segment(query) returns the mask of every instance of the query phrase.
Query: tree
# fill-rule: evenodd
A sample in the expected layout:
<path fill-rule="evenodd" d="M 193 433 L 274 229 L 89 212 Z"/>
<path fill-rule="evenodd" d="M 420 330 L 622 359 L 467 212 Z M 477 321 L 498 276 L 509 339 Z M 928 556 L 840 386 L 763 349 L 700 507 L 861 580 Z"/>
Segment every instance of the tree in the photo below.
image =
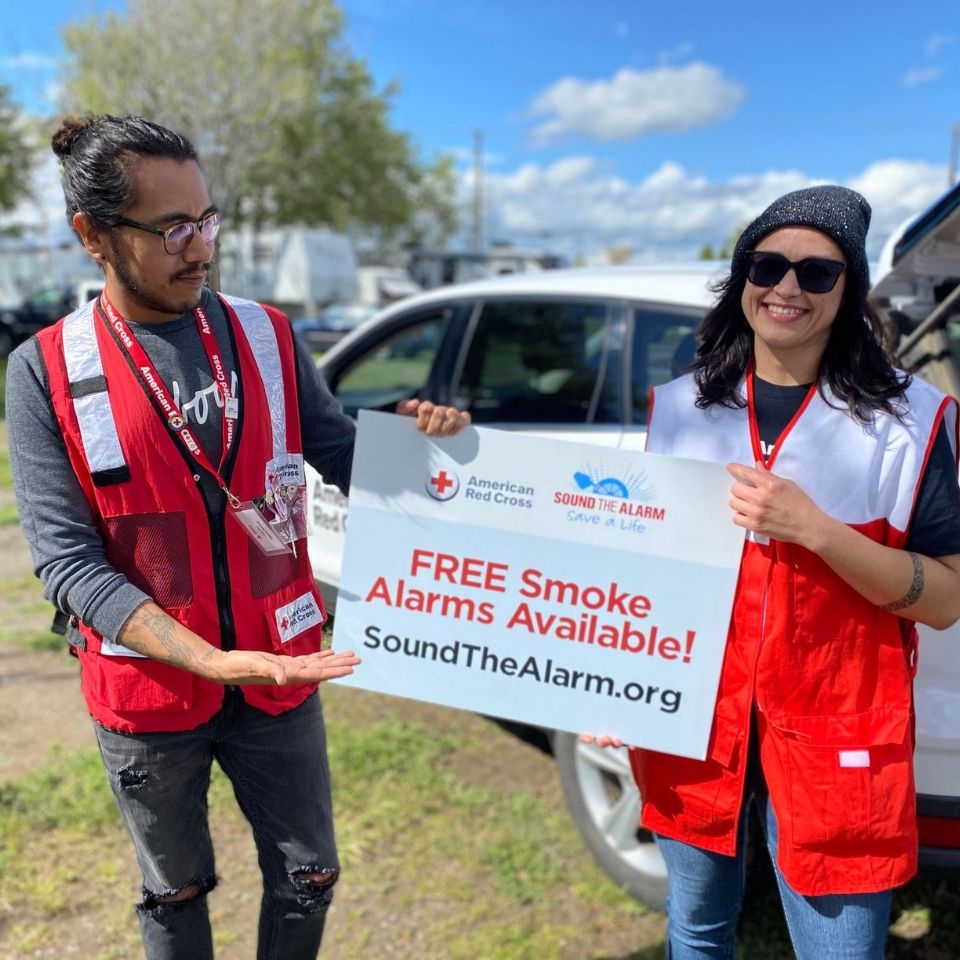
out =
<path fill-rule="evenodd" d="M 632 258 L 634 253 L 632 245 L 624 243 L 607 248 L 605 252 L 608 263 L 616 265 L 628 263 Z"/>
<path fill-rule="evenodd" d="M 718 254 L 718 259 L 728 260 L 732 258 L 734 250 L 742 234 L 752 221 L 750 220 L 745 220 L 732 230 Z"/>
<path fill-rule="evenodd" d="M 10 99 L 10 90 L 0 85 L 0 210 L 7 211 L 14 209 L 20 201 L 32 195 L 31 175 L 36 159 L 36 152 L 20 113 Z"/>
<path fill-rule="evenodd" d="M 394 86 L 377 94 L 365 64 L 353 57 L 342 42 L 343 15 L 332 0 L 127 0 L 125 11 L 76 23 L 63 31 L 67 60 L 62 106 L 84 112 L 144 115 L 190 136 L 197 148 L 212 191 L 231 223 L 328 225 L 337 230 L 360 228 L 403 239 L 416 232 L 418 219 L 426 215 L 448 230 L 456 209 L 442 160 L 429 167 L 418 162 L 410 137 L 391 128 L 387 119 Z"/>

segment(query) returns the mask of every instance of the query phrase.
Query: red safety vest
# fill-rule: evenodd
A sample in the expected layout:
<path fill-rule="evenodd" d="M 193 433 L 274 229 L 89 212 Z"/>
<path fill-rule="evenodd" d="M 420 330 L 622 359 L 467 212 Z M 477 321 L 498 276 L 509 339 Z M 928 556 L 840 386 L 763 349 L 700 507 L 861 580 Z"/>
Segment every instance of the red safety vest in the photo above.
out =
<path fill-rule="evenodd" d="M 264 554 L 234 517 L 211 518 L 196 479 L 200 468 L 180 444 L 92 303 L 37 335 L 48 376 L 51 401 L 74 471 L 87 498 L 110 563 L 172 616 L 217 648 L 230 636 L 236 648 L 300 655 L 320 650 L 324 606 L 310 571 L 305 540 L 297 543 L 297 551 L 274 556 Z M 288 321 L 276 311 L 248 301 L 222 297 L 231 328 L 242 401 L 230 456 L 221 471 L 232 493 L 242 501 L 263 495 L 266 463 L 279 455 L 302 459 L 294 348 Z M 193 728 L 211 718 L 222 704 L 224 687 L 185 671 L 141 656 L 101 636 L 88 624 L 80 623 L 82 690 L 92 717 L 109 728 L 127 732 L 177 731 Z M 316 689 L 315 684 L 278 687 L 253 685 L 240 688 L 247 702 L 273 716 L 294 708 Z"/>
<path fill-rule="evenodd" d="M 918 849 L 914 776 L 912 679 L 915 672 L 916 632 L 913 623 L 886 612 L 857 593 L 812 552 L 793 544 L 748 537 L 740 570 L 707 759 L 700 761 L 644 750 L 631 750 L 632 767 L 643 797 L 642 823 L 650 830 L 721 854 L 734 855 L 744 789 L 752 711 L 756 709 L 761 762 L 779 828 L 778 864 L 789 885 L 801 895 L 876 892 L 903 884 L 915 873 Z M 916 378 L 907 390 L 909 409 L 902 421 L 881 413 L 870 426 L 855 421 L 836 397 L 826 402 L 814 386 L 779 440 L 768 466 L 772 472 L 795 481 L 823 510 L 879 543 L 903 547 L 922 475 L 941 420 L 945 420 L 956 451 L 957 403 Z M 746 409 L 696 408 L 692 375 L 656 389 L 647 450 L 717 462 L 754 463 L 762 458 L 752 396 Z"/>

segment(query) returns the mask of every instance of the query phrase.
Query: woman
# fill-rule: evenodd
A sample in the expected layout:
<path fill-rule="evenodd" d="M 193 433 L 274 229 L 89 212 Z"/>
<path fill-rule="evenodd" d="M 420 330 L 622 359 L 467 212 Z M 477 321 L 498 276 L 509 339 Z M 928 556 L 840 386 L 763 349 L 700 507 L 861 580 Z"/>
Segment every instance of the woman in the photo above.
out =
<path fill-rule="evenodd" d="M 797 958 L 882 960 L 893 890 L 916 872 L 918 846 L 912 761 L 912 678 L 915 667 L 916 620 L 942 629 L 960 617 L 960 511 L 957 483 L 957 409 L 955 401 L 892 367 L 881 347 L 879 322 L 865 301 L 869 282 L 865 243 L 871 208 L 860 194 L 838 186 L 822 186 L 791 193 L 774 202 L 740 237 L 717 304 L 705 319 L 692 372 L 656 390 L 646 450 L 727 463 L 731 476 L 733 521 L 747 532 L 707 759 L 700 761 L 636 749 L 630 755 L 644 802 L 642 821 L 657 837 L 669 871 L 668 957 L 732 958 L 743 889 L 745 828 L 750 801 L 759 808 Z"/>

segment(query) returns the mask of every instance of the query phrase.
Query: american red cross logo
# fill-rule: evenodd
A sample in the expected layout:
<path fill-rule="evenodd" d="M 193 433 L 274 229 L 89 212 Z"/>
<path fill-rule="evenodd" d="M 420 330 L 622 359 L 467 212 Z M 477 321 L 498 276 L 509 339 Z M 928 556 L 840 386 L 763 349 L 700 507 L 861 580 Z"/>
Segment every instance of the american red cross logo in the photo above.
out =
<path fill-rule="evenodd" d="M 289 627 L 290 621 L 285 615 L 280 622 L 281 629 L 285 631 Z"/>
<path fill-rule="evenodd" d="M 441 468 L 435 475 L 428 476 L 426 487 L 427 491 L 434 499 L 442 501 L 448 500 L 455 496 L 459 489 L 460 481 L 456 474 Z"/>
<path fill-rule="evenodd" d="M 443 497 L 448 488 L 455 485 L 455 481 L 448 476 L 445 470 L 441 470 L 437 476 L 431 478 L 431 481 L 438 494 Z"/>

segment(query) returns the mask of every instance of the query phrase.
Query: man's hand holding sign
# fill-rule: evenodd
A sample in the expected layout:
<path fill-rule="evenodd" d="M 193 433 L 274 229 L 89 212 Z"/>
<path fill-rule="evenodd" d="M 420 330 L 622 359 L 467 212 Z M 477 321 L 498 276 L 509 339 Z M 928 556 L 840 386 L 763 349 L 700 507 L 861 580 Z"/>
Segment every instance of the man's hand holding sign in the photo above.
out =
<path fill-rule="evenodd" d="M 437 443 L 398 418 L 365 412 L 361 414 L 351 493 L 351 512 L 335 629 L 337 643 L 362 649 L 364 667 L 343 683 L 567 731 L 599 730 L 626 742 L 699 757 L 706 747 L 743 536 L 741 529 L 709 519 L 725 515 L 730 480 L 718 465 L 554 441 L 493 430 L 468 430 Z"/>

